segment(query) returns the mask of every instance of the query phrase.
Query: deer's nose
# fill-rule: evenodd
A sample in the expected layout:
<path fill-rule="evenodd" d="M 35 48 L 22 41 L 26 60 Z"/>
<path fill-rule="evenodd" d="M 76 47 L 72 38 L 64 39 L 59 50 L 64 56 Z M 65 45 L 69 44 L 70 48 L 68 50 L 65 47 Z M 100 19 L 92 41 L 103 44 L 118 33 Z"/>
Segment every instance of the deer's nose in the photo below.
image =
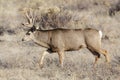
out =
<path fill-rule="evenodd" d="M 22 40 L 23 41 L 24 41 L 23 37 Z"/>

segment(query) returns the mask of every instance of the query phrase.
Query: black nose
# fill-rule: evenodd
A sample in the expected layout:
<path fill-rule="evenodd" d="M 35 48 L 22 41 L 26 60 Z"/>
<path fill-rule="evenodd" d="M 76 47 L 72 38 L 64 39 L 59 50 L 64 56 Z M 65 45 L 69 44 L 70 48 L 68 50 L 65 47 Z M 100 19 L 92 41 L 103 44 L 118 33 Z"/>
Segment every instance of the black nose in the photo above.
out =
<path fill-rule="evenodd" d="M 24 39 L 21 40 L 24 41 Z"/>

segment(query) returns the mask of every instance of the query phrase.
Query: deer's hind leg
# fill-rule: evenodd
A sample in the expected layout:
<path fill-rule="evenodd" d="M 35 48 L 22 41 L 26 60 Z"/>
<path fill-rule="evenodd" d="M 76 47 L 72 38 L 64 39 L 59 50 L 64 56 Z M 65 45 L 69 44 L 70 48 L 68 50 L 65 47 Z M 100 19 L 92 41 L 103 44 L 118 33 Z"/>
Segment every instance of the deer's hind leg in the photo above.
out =
<path fill-rule="evenodd" d="M 100 53 L 104 55 L 106 59 L 106 62 L 110 62 L 110 61 L 107 50 L 102 49 L 101 48 Z"/>
<path fill-rule="evenodd" d="M 88 49 L 95 57 L 94 67 L 96 65 L 98 60 L 99 60 L 100 56 L 100 55 L 101 54 L 96 51 L 89 48 Z"/>

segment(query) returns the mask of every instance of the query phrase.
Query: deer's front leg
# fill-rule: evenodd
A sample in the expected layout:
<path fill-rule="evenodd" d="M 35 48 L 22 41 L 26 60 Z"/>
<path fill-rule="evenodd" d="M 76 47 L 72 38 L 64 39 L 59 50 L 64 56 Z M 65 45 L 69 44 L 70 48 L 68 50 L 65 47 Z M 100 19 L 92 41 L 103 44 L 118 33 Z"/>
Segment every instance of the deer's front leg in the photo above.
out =
<path fill-rule="evenodd" d="M 40 59 L 39 65 L 41 69 L 43 66 L 43 61 L 46 55 L 46 54 L 50 54 L 46 51 L 44 51 Z"/>
<path fill-rule="evenodd" d="M 58 51 L 59 60 L 61 67 L 63 67 L 64 55 L 64 51 Z"/>

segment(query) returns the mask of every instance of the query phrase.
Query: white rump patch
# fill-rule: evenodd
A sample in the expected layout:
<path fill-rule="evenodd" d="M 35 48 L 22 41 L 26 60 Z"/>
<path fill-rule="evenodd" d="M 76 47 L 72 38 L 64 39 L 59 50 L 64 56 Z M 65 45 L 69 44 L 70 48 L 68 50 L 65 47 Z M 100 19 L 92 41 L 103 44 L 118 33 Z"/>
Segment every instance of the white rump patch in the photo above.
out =
<path fill-rule="evenodd" d="M 103 31 L 99 30 L 100 38 L 102 38 L 102 32 Z"/>

